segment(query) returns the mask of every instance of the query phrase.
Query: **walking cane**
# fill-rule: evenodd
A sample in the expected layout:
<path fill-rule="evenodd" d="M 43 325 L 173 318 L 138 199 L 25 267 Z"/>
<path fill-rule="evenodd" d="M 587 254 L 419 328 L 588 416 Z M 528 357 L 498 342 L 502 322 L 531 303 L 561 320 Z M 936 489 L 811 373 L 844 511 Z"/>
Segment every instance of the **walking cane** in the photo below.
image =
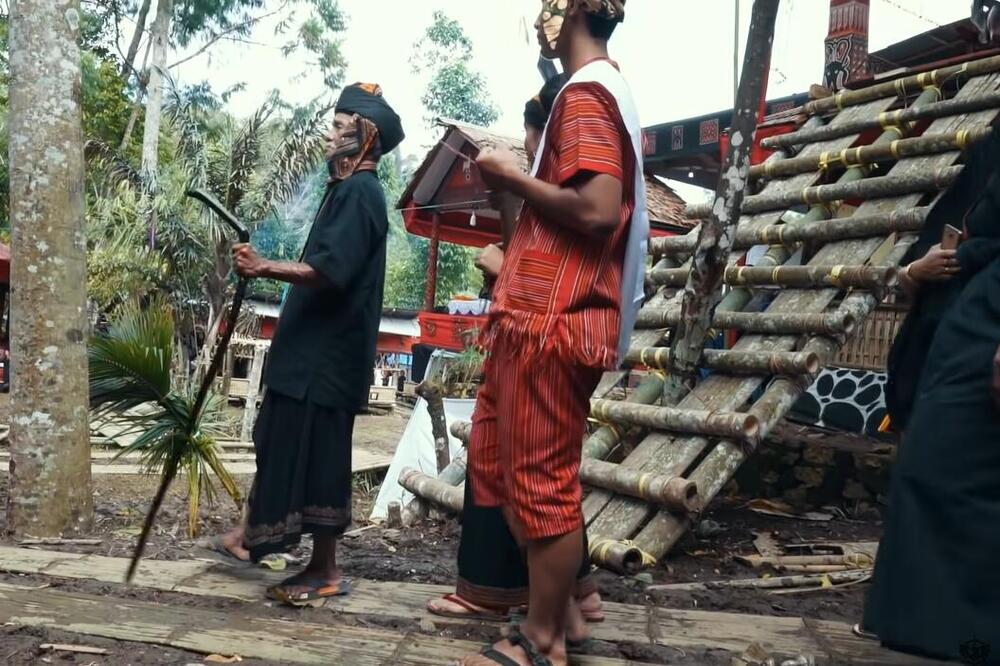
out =
<path fill-rule="evenodd" d="M 189 432 L 198 423 L 212 384 L 224 359 L 235 328 L 245 295 L 248 282 L 246 278 L 240 277 L 238 281 L 223 335 L 212 357 L 208 370 L 203 378 L 191 413 L 188 428 Z M 131 582 L 141 558 L 156 515 L 169 487 L 177 473 L 176 460 L 165 468 L 165 475 L 145 521 L 133 554 L 126 576 L 126 583 Z M 186 192 L 188 196 L 201 202 L 210 209 L 235 232 L 239 243 L 247 243 L 251 240 L 249 231 L 238 219 L 210 194 L 199 188 Z"/>

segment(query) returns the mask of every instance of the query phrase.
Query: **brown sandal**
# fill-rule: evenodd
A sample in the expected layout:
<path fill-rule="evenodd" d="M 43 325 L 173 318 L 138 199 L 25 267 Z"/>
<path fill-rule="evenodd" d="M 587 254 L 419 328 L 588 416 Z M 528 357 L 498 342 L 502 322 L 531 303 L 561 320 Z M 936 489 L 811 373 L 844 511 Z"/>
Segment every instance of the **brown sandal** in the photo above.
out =
<path fill-rule="evenodd" d="M 427 603 L 427 611 L 434 615 L 456 619 L 464 619 L 497 622 L 507 622 L 510 618 L 509 613 L 496 609 L 474 605 L 458 595 L 453 593 L 444 595 L 440 599 L 465 609 L 469 612 L 459 612 L 432 608 L 430 604 L 437 599 Z"/>

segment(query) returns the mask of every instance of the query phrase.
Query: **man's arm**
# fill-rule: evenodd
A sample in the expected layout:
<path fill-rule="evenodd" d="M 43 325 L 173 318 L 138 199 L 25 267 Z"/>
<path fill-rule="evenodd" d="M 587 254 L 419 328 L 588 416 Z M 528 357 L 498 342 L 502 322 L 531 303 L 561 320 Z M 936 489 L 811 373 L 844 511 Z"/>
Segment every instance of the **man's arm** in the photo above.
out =
<path fill-rule="evenodd" d="M 296 285 L 318 288 L 330 287 L 330 283 L 324 276 L 307 263 L 274 261 L 261 258 L 250 244 L 238 244 L 233 247 L 233 257 L 235 270 L 240 275 L 247 278 L 268 278 Z"/>
<path fill-rule="evenodd" d="M 621 207 L 623 188 L 621 180 L 607 174 L 584 172 L 563 186 L 548 183 L 523 172 L 518 168 L 512 153 L 504 150 L 482 152 L 476 162 L 488 185 L 511 193 L 519 197 L 549 220 L 590 236 L 604 237 L 612 233 L 621 222 Z"/>

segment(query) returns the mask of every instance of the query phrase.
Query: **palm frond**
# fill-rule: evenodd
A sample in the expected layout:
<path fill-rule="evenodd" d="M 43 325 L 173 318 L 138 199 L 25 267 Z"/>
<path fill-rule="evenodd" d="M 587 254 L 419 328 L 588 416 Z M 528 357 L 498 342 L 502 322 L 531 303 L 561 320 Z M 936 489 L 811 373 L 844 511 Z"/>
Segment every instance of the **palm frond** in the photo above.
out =
<path fill-rule="evenodd" d="M 104 172 L 114 185 L 126 185 L 135 189 L 141 189 L 143 185 L 143 180 L 140 173 L 115 149 L 102 141 L 91 139 L 84 144 L 84 154 L 87 161 L 101 166 Z"/>
<path fill-rule="evenodd" d="M 275 109 L 273 103 L 265 103 L 245 123 L 232 146 L 228 180 L 224 201 L 227 208 L 233 211 L 239 210 L 250 187 L 252 179 L 258 167 L 263 128 Z"/>

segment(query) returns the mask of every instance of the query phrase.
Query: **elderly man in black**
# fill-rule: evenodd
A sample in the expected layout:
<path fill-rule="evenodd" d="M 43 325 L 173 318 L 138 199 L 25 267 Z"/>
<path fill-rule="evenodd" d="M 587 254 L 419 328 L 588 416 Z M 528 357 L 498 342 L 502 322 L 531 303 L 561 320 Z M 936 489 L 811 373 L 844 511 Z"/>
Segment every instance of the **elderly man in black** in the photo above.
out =
<path fill-rule="evenodd" d="M 382 305 L 388 223 L 384 195 L 375 171 L 381 155 L 394 149 L 404 137 L 399 117 L 384 100 L 378 85 L 356 84 L 346 88 L 339 99 L 328 149 L 331 179 L 299 262 L 274 262 L 259 257 L 250 245 L 238 245 L 232 249 L 237 272 L 245 277 L 277 279 L 291 284 L 272 344 L 265 379 L 267 390 L 254 432 L 258 471 L 249 498 L 243 545 L 254 562 L 298 544 L 302 534 L 313 534 L 313 556 L 305 570 L 269 590 L 269 596 L 286 603 L 303 604 L 350 591 L 336 564 L 336 542 L 351 521 L 351 442 L 355 415 L 366 405 Z"/>

